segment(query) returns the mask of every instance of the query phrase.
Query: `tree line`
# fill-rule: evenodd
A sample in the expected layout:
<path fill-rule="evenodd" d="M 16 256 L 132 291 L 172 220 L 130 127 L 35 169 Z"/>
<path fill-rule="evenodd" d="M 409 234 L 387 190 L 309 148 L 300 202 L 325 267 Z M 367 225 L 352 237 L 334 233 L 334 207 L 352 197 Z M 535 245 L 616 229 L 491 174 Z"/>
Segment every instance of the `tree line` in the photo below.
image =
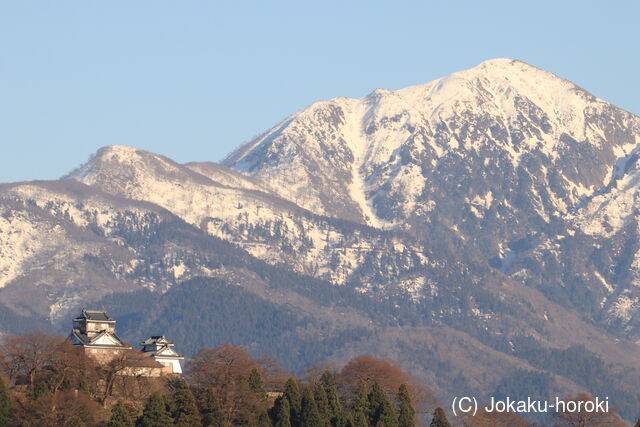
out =
<path fill-rule="evenodd" d="M 26 335 L 4 337 L 0 351 L 0 427 L 9 426 L 31 427 L 40 426 L 163 427 L 173 426 L 214 427 L 246 426 L 251 427 L 413 427 L 428 424 L 432 427 L 451 426 L 433 391 L 416 380 L 391 360 L 364 356 L 354 358 L 341 367 L 326 365 L 314 365 L 301 377 L 289 376 L 273 358 L 253 358 L 245 347 L 226 344 L 213 348 L 202 348 L 186 362 L 184 376 L 149 377 L 129 374 L 128 367 L 139 366 L 146 356 L 136 350 L 122 352 L 107 363 L 99 363 L 84 354 L 83 348 L 72 345 L 62 338 L 41 333 L 31 333 Z M 527 426 L 532 424 L 514 414 L 481 413 L 457 421 L 466 426 Z M 586 414 L 560 414 L 556 418 L 557 425 L 624 425 L 614 411 L 596 419 Z M 587 400 L 591 396 L 578 394 L 574 399 Z"/>

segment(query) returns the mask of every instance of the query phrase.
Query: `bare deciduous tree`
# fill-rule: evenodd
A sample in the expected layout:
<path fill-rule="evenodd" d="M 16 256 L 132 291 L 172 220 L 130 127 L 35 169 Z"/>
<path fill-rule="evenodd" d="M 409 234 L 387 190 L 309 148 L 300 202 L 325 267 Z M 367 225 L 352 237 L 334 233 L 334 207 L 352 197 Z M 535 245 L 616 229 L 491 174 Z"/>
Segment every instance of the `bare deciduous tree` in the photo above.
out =
<path fill-rule="evenodd" d="M 267 370 L 277 373 L 279 369 L 277 364 L 272 361 L 264 360 L 263 366 L 259 365 L 248 353 L 244 347 L 226 344 L 215 348 L 202 349 L 191 358 L 186 366 L 185 375 L 190 384 L 202 392 L 208 389 L 213 389 L 218 397 L 221 411 L 228 426 L 250 424 L 255 421 L 256 416 L 264 404 L 252 391 L 247 380 L 253 368 L 263 372 Z"/>
<path fill-rule="evenodd" d="M 532 425 L 527 420 L 514 413 L 508 412 L 498 413 L 500 412 L 489 412 L 482 410 L 476 415 L 465 418 L 463 422 L 465 427 L 526 427 Z"/>
<path fill-rule="evenodd" d="M 67 390 L 54 393 L 48 393 L 41 396 L 34 400 L 22 399 L 14 406 L 14 418 L 20 420 L 22 425 L 47 427 L 70 426 L 88 426 L 95 425 L 97 420 L 96 415 L 100 413 L 100 406 L 87 395 L 77 390 Z"/>
<path fill-rule="evenodd" d="M 3 344 L 0 348 L 2 355 L 3 363 L 6 375 L 13 381 L 22 376 L 26 377 L 32 390 L 33 389 L 37 374 L 46 367 L 51 365 L 55 358 L 55 354 L 58 349 L 64 342 L 63 337 L 47 335 L 41 332 L 34 332 L 20 336 L 9 336 L 4 338 Z"/>
<path fill-rule="evenodd" d="M 564 411 L 555 413 L 554 417 L 557 421 L 556 425 L 561 426 L 573 427 L 624 426 L 626 425 L 619 416 L 616 408 L 610 408 L 606 412 L 588 410 L 585 407 L 588 401 L 591 403 L 587 406 L 593 406 L 595 399 L 589 394 L 583 392 L 577 394 L 568 396 L 563 399 L 565 406 Z M 575 407 L 575 412 L 571 409 Z M 571 406 L 568 402 L 572 402 Z"/>
<path fill-rule="evenodd" d="M 417 381 L 399 367 L 398 363 L 389 359 L 381 359 L 370 356 L 359 356 L 349 361 L 339 373 L 336 378 L 341 394 L 351 398 L 354 394 L 359 380 L 369 386 L 377 383 L 388 396 L 395 396 L 400 385 L 405 384 L 408 390 L 416 412 L 421 413 L 431 413 L 439 405 L 432 390 L 423 384 Z"/>
<path fill-rule="evenodd" d="M 49 387 L 52 392 L 58 391 L 66 384 L 78 389 L 84 383 L 95 380 L 95 361 L 85 355 L 83 348 L 73 345 L 66 340 L 57 345 L 51 355 L 51 359 L 47 369 L 50 372 Z"/>
<path fill-rule="evenodd" d="M 97 368 L 97 373 L 103 384 L 99 399 L 100 403 L 104 406 L 109 398 L 113 395 L 114 386 L 116 379 L 126 373 L 130 376 L 136 376 L 136 370 L 141 371 L 144 369 L 152 369 L 151 364 L 156 363 L 151 359 L 145 356 L 143 352 L 133 349 L 121 351 L 108 362 L 99 364 Z"/>
<path fill-rule="evenodd" d="M 275 389 L 282 390 L 287 380 L 290 376 L 283 368 L 278 361 L 270 357 L 263 357 L 256 360 L 259 366 L 259 370 L 263 376 L 264 382 L 266 387 Z"/>
<path fill-rule="evenodd" d="M 235 383 L 236 378 L 241 377 L 248 377 L 253 368 L 259 368 L 258 364 L 253 360 L 244 347 L 233 345 L 225 344 L 215 348 L 207 348 L 199 350 L 187 363 L 186 368 L 186 376 L 191 384 L 197 388 L 206 389 L 210 387 L 219 388 Z"/>

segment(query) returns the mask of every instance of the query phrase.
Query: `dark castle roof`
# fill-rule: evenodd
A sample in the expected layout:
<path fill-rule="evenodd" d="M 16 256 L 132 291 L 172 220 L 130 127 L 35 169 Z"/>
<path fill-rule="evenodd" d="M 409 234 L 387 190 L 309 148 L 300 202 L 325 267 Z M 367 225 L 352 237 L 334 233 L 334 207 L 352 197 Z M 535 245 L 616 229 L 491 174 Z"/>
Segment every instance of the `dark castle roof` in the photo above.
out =
<path fill-rule="evenodd" d="M 93 321 L 115 322 L 115 319 L 111 318 L 107 313 L 106 310 L 88 310 L 83 308 L 80 316 L 73 320 L 79 320 L 84 319 Z"/>
<path fill-rule="evenodd" d="M 156 344 L 161 345 L 167 345 L 171 346 L 175 345 L 164 336 L 160 335 L 161 336 L 152 336 L 150 337 L 146 340 L 140 343 L 140 344 L 144 346 Z"/>
<path fill-rule="evenodd" d="M 125 343 L 114 333 L 109 332 L 104 330 L 91 337 L 84 334 L 77 329 L 73 329 L 70 337 L 75 339 L 75 343 L 80 345 L 87 346 L 97 346 L 119 348 L 132 348 Z M 103 344 L 96 344 L 104 335 L 112 339 L 115 343 Z"/>

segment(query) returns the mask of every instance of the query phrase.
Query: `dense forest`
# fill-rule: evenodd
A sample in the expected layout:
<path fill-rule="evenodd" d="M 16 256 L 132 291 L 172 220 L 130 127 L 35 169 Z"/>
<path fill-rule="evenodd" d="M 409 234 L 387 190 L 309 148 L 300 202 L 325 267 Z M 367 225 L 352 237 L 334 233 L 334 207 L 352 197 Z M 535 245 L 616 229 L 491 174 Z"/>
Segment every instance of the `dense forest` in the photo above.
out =
<path fill-rule="evenodd" d="M 626 419 L 638 416 L 638 392 L 632 389 L 622 390 L 614 385 L 624 383 L 624 376 L 632 377 L 633 373 L 607 363 L 598 355 L 581 346 L 572 346 L 565 349 L 550 349 L 526 335 L 497 336 L 487 331 L 485 323 L 479 322 L 469 306 L 457 313 L 443 313 L 440 307 L 457 304 L 446 293 L 432 301 L 413 302 L 396 299 L 379 300 L 361 295 L 349 289 L 315 281 L 308 286 L 296 277 L 287 277 L 288 272 L 275 276 L 279 270 L 268 267 L 258 271 L 270 276 L 271 282 L 283 287 L 297 287 L 298 292 L 331 311 L 332 307 L 347 313 L 358 308 L 376 313 L 373 326 L 346 320 L 337 327 L 330 320 L 311 315 L 292 304 L 283 304 L 262 298 L 242 288 L 218 279 L 197 277 L 174 287 L 164 294 L 155 294 L 149 291 L 110 295 L 98 302 L 97 306 L 106 307 L 118 320 L 123 337 L 130 340 L 162 331 L 175 340 L 177 346 L 187 355 L 195 354 L 200 348 L 229 343 L 248 346 L 252 354 L 267 354 L 277 359 L 286 369 L 300 374 L 309 366 L 332 357 L 350 343 L 372 339 L 385 327 L 435 326 L 444 323 L 463 329 L 471 336 L 505 353 L 525 360 L 531 367 L 517 369 L 497 382 L 484 392 L 476 390 L 465 372 L 451 366 L 447 353 L 435 347 L 431 353 L 425 350 L 417 354 L 408 343 L 399 340 L 377 344 L 378 348 L 402 353 L 403 362 L 425 367 L 425 371 L 438 373 L 437 382 L 431 385 L 439 390 L 466 390 L 482 396 L 501 395 L 508 390 L 512 397 L 543 397 L 558 394 L 557 375 L 566 378 L 594 395 L 609 396 Z M 507 307 L 495 307 L 501 302 L 475 288 L 469 299 L 487 311 L 507 311 Z M 155 307 L 152 313 L 142 312 L 148 306 Z M 467 298 L 466 291 L 461 290 L 462 297 Z M 207 328 L 195 328 L 200 323 Z M 451 372 L 448 376 L 439 372 Z"/>
<path fill-rule="evenodd" d="M 328 427 L 408 427 L 426 425 L 441 427 L 454 425 L 475 426 L 525 426 L 534 425 L 516 414 L 479 412 L 474 416 L 456 418 L 445 412 L 434 391 L 411 376 L 392 360 L 360 355 L 342 366 L 314 365 L 299 377 L 288 374 L 274 358 L 255 358 L 242 346 L 226 344 L 213 348 L 202 348 L 186 361 L 184 376 L 172 375 L 153 377 L 130 371 L 145 357 L 139 350 L 121 351 L 108 361 L 98 362 L 61 337 L 35 332 L 20 336 L 4 336 L 0 353 L 0 426 L 65 426 L 146 427 L 177 426 Z M 554 416 L 553 423 L 559 426 L 590 425 L 625 425 L 613 409 L 607 414 L 590 414 L 585 412 L 559 413 Z M 565 399 L 585 402 L 593 398 L 583 393 Z M 502 393 L 513 393 L 508 387 L 502 389 Z M 524 383 L 528 383 L 527 372 L 523 372 Z"/>

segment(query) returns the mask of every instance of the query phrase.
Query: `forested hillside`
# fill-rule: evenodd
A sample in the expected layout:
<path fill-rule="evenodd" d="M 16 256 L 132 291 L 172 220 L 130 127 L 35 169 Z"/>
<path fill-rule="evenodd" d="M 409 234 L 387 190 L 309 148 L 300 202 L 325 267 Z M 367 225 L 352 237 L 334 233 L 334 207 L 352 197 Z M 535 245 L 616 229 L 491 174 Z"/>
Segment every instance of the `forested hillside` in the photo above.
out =
<path fill-rule="evenodd" d="M 223 344 L 215 348 L 201 348 L 187 361 L 184 375 L 149 376 L 131 373 L 148 357 L 134 349 L 122 351 L 109 360 L 98 361 L 86 355 L 82 347 L 74 346 L 60 337 L 37 333 L 5 337 L 0 353 L 0 426 L 35 426 L 54 427 L 66 425 L 114 427 L 200 427 L 254 426 L 259 427 L 408 427 L 427 425 L 445 427 L 451 425 L 433 390 L 400 368 L 396 361 L 368 356 L 355 357 L 343 365 L 314 365 L 299 376 L 288 374 L 274 358 L 253 358 L 243 346 Z M 492 425 L 498 427 L 533 425 L 515 413 L 488 412 L 483 410 L 472 416 L 460 416 L 454 420 L 468 427 Z M 557 426 L 572 426 L 578 416 L 590 426 L 625 425 L 613 408 L 609 413 L 593 415 L 585 411 L 556 413 L 553 417 Z M 585 393 L 566 397 L 565 401 L 591 401 L 591 397 Z M 540 398 L 550 398 L 541 391 Z M 528 385 L 525 371 L 522 378 Z M 509 394 L 508 388 L 499 390 Z"/>

